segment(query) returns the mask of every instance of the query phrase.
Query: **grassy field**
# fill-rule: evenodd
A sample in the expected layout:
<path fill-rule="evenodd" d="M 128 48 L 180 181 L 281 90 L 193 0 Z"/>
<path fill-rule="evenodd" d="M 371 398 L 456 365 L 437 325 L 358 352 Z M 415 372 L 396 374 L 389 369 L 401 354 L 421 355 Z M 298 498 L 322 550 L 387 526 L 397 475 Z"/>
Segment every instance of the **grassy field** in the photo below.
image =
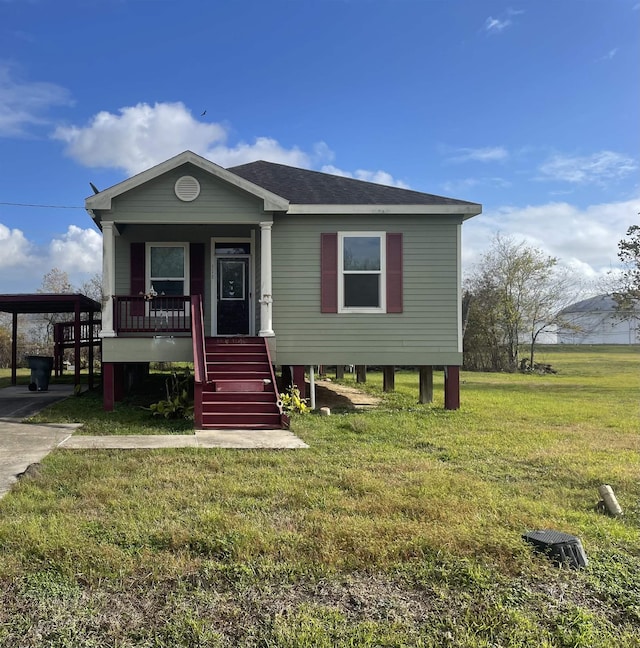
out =
<path fill-rule="evenodd" d="M 462 409 L 451 413 L 442 408 L 441 374 L 436 376 L 434 405 L 417 405 L 418 375 L 398 372 L 395 389 L 376 411 L 295 417 L 291 427 L 311 448 L 293 451 L 174 450 L 150 451 L 54 451 L 33 478 L 23 479 L 0 503 L 0 646 L 190 647 L 195 646 L 316 647 L 321 646 L 640 647 L 640 348 L 574 348 L 543 349 L 538 361 L 552 363 L 557 375 L 462 374 Z M 551 528 L 580 536 L 590 562 L 585 570 L 558 569 L 523 543 L 522 532 Z M 86 395 L 47 410 L 38 418 L 49 421 L 86 420 L 93 434 L 139 429 L 127 407 L 110 414 L 100 413 L 96 396 Z M 616 520 L 595 511 L 599 484 L 611 483 L 626 515 Z M 380 393 L 381 376 L 370 373 L 365 389 Z"/>

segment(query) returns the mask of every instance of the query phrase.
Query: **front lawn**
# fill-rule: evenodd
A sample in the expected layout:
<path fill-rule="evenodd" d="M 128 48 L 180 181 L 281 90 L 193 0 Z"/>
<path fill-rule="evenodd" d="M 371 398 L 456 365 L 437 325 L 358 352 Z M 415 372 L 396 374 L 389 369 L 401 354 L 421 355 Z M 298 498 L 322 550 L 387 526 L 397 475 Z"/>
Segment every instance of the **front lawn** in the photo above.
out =
<path fill-rule="evenodd" d="M 311 446 L 308 450 L 282 451 L 256 450 L 54 451 L 33 478 L 23 479 L 0 503 L 0 646 L 98 646 L 129 647 L 246 646 L 265 647 L 366 646 L 571 647 L 640 646 L 640 447 L 639 422 L 640 351 L 637 347 L 545 349 L 538 360 L 553 364 L 557 375 L 462 374 L 462 409 L 451 413 L 442 408 L 441 374 L 436 374 L 434 405 L 417 405 L 418 375 L 399 371 L 395 390 L 376 411 L 294 417 L 292 429 Z M 558 569 L 523 543 L 521 533 L 538 529 L 554 529 L 580 536 L 590 562 L 585 570 Z M 611 483 L 626 515 L 615 520 L 595 511 L 599 484 Z M 94 434 L 110 428 L 110 416 L 77 409 L 75 421 L 87 418 Z M 42 413 L 49 421 L 67 420 L 71 401 Z M 381 375 L 370 374 L 365 388 L 380 393 Z"/>

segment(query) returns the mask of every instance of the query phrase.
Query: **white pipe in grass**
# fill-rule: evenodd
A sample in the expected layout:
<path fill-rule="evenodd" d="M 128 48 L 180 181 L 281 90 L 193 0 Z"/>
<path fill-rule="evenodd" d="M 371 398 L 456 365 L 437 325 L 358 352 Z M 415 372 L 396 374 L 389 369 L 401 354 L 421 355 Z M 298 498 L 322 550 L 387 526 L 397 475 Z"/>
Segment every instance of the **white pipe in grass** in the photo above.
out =
<path fill-rule="evenodd" d="M 599 493 L 609 514 L 613 516 L 620 516 L 624 514 L 618 502 L 613 490 L 610 485 L 604 484 L 599 487 Z"/>
<path fill-rule="evenodd" d="M 311 410 L 315 410 L 316 406 L 315 382 L 315 376 L 314 367 L 312 364 L 310 367 L 310 406 Z"/>

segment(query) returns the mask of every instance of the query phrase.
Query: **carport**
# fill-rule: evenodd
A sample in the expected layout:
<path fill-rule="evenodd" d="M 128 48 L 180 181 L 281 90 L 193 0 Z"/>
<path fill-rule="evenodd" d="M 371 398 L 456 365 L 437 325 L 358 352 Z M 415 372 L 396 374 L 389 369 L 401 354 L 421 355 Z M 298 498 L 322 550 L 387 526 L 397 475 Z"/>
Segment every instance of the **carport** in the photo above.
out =
<path fill-rule="evenodd" d="M 93 327 L 95 314 L 101 311 L 100 303 L 82 294 L 53 294 L 39 293 L 37 294 L 8 294 L 0 295 L 0 312 L 12 313 L 12 339 L 11 384 L 16 386 L 17 380 L 17 354 L 18 314 L 70 313 L 74 313 L 72 342 L 74 351 L 75 385 L 80 385 L 80 352 L 83 345 L 89 348 L 89 389 L 93 388 L 94 378 L 93 363 L 94 345 L 99 342 L 93 338 Z M 88 340 L 83 342 L 82 335 L 82 318 L 86 313 L 88 322 Z"/>

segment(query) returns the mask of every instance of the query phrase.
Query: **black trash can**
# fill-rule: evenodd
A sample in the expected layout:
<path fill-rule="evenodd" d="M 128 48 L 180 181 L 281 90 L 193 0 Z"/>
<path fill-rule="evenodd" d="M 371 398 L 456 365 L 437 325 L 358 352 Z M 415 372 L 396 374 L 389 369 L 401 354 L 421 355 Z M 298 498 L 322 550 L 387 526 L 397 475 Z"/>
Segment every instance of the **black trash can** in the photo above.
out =
<path fill-rule="evenodd" d="M 28 388 L 32 391 L 48 391 L 49 382 L 55 358 L 46 356 L 26 356 L 26 359 L 31 370 L 31 382 Z"/>

